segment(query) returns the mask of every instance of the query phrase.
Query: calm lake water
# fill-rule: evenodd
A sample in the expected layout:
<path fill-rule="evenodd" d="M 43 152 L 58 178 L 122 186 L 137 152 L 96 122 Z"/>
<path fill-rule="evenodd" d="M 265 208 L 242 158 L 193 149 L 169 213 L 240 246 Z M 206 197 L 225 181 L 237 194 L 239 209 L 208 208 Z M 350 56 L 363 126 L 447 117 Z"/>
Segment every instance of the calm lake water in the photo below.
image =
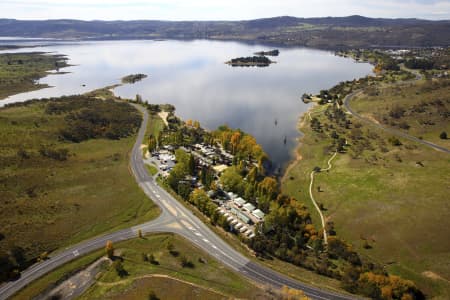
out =
<path fill-rule="evenodd" d="M 270 156 L 276 167 L 285 167 L 291 157 L 299 136 L 297 125 L 299 118 L 309 107 L 300 100 L 302 93 L 316 93 L 323 89 L 329 88 L 341 81 L 349 80 L 371 74 L 372 67 L 368 64 L 356 63 L 349 59 L 335 56 L 330 52 L 301 48 L 280 48 L 280 56 L 272 58 L 276 63 L 264 68 L 249 67 L 243 68 L 229 66 L 223 63 L 232 58 L 243 56 L 250 56 L 257 51 L 271 49 L 265 46 L 244 44 L 232 42 L 202 41 L 114 41 L 65 43 L 52 41 L 51 45 L 9 52 L 44 51 L 68 55 L 70 64 L 76 65 L 62 70 L 71 73 L 60 75 L 49 75 L 39 81 L 53 87 L 37 91 L 15 95 L 5 100 L 0 101 L 0 105 L 29 99 L 82 93 L 119 82 L 121 77 L 134 73 L 144 73 L 148 75 L 147 79 L 132 85 L 126 85 L 116 89 L 116 95 L 133 99 L 137 93 L 150 103 L 170 103 L 176 106 L 178 116 L 184 119 L 199 120 L 203 127 L 213 129 L 222 124 L 241 129 L 253 135 Z"/>

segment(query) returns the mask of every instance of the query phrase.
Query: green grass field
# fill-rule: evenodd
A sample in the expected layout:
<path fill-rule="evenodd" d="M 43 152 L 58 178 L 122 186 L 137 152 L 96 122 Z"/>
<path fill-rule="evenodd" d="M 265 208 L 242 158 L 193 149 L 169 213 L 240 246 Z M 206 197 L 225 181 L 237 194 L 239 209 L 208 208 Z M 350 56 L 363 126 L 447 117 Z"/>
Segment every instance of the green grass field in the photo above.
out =
<path fill-rule="evenodd" d="M 450 149 L 450 139 L 445 140 L 440 138 L 441 132 L 445 131 L 450 138 L 450 121 L 449 123 L 450 106 L 450 81 L 446 80 L 428 81 L 400 86 L 371 89 L 369 93 L 364 94 L 356 100 L 351 102 L 352 107 L 359 113 L 375 120 L 379 123 L 392 128 L 403 131 L 418 138 L 422 137 L 424 139 L 445 147 Z"/>
<path fill-rule="evenodd" d="M 89 299 L 106 299 L 129 300 L 136 300 L 140 299 L 144 300 L 149 299 L 151 293 L 159 299 L 209 299 L 214 300 L 221 299 L 225 300 L 230 298 L 223 294 L 215 292 L 207 287 L 196 285 L 185 281 L 181 281 L 173 278 L 157 275 L 147 275 L 147 277 L 136 279 L 130 284 L 120 284 L 112 283 L 112 285 L 105 285 L 105 289 L 107 287 L 113 291 L 120 291 L 115 295 L 108 296 L 106 297 L 102 296 L 95 298 L 86 298 Z M 120 292 L 122 285 L 128 285 L 127 290 Z"/>
<path fill-rule="evenodd" d="M 149 120 L 147 126 L 146 133 L 146 137 L 149 137 L 150 135 L 157 136 L 161 133 L 164 128 L 165 125 L 163 120 L 157 114 L 149 113 Z"/>
<path fill-rule="evenodd" d="M 158 169 L 155 166 L 151 165 L 147 165 L 146 163 L 146 167 L 149 173 L 153 176 L 157 174 L 158 173 Z"/>
<path fill-rule="evenodd" d="M 324 215 L 328 221 L 333 221 L 338 235 L 350 243 L 360 254 L 384 265 L 390 272 L 412 280 L 429 296 L 444 299 L 450 298 L 450 241 L 448 237 L 450 233 L 450 211 L 448 207 L 448 191 L 450 179 L 450 159 L 449 155 L 400 138 L 402 146 L 393 146 L 388 141 L 393 136 L 365 124 L 359 124 L 361 132 L 351 129 L 346 133 L 338 132 L 341 136 L 345 135 L 351 145 L 347 153 L 337 156 L 330 171 L 316 174 L 314 189 L 314 196 L 318 202 L 325 206 Z M 320 229 L 320 220 L 310 200 L 308 192 L 310 171 L 316 166 L 324 167 L 332 152 L 328 148 L 331 143 L 328 130 L 320 133 L 311 129 L 308 115 L 300 129 L 304 134 L 299 151 L 302 158 L 293 165 L 283 179 L 283 191 L 303 200 L 310 210 L 316 225 Z M 362 103 L 357 109 L 365 108 L 370 112 L 384 109 L 386 102 L 371 99 L 370 104 Z M 325 129 L 329 121 L 321 111 L 323 107 L 314 107 L 311 114 L 319 119 Z M 421 99 L 440 97 L 426 92 L 421 95 Z M 364 240 L 368 241 L 372 249 L 363 248 Z M 351 150 L 359 147 L 365 148 L 362 152 Z M 362 136 L 354 139 L 349 136 L 357 134 Z M 355 99 L 351 104 L 358 104 L 360 99 Z M 358 122 L 352 118 L 353 128 Z M 413 98 L 404 95 L 404 101 Z M 319 185 L 321 192 L 316 191 Z"/>
<path fill-rule="evenodd" d="M 58 132 L 64 123 L 64 115 L 44 114 L 45 104 L 39 102 L 25 106 L 0 109 L 0 137 L 2 141 L 0 152 L 0 184 L 1 190 L 0 231 L 5 237 L 0 243 L 0 250 L 6 251 L 14 245 L 24 248 L 28 260 L 45 251 L 49 251 L 78 242 L 93 236 L 144 222 L 154 218 L 159 214 L 159 210 L 138 187 L 128 168 L 129 152 L 135 140 L 135 135 L 118 140 L 93 139 L 77 143 L 61 141 Z M 65 161 L 60 161 L 40 156 L 39 151 L 43 146 L 54 149 L 69 149 L 69 158 Z M 18 153 L 21 149 L 25 150 L 25 154 Z"/>
<path fill-rule="evenodd" d="M 67 66 L 66 60 L 65 56 L 59 55 L 47 55 L 43 53 L 33 52 L 28 53 L 8 53 L 0 54 L 0 99 L 22 92 L 35 90 L 47 87 L 47 85 L 36 84 L 36 81 L 41 78 L 46 76 L 48 71 L 58 69 Z"/>
<path fill-rule="evenodd" d="M 255 299 L 263 295 L 263 291 L 244 278 L 225 267 L 208 255 L 194 246 L 189 242 L 178 236 L 169 234 L 155 234 L 114 245 L 117 253 L 122 257 L 124 269 L 128 272 L 128 276 L 120 277 L 112 267 L 101 274 L 96 283 L 79 299 L 147 299 L 149 289 L 153 290 L 160 299 L 187 299 L 196 291 L 201 295 L 205 295 L 214 299 L 235 298 Z M 157 264 L 153 264 L 143 260 L 142 254 L 153 254 Z M 192 263 L 192 267 L 181 267 L 181 260 L 183 256 Z M 164 275 L 178 280 L 165 280 L 153 278 L 150 275 Z M 173 245 L 176 255 L 172 255 L 167 248 L 168 243 Z M 159 280 L 161 284 L 153 284 Z"/>

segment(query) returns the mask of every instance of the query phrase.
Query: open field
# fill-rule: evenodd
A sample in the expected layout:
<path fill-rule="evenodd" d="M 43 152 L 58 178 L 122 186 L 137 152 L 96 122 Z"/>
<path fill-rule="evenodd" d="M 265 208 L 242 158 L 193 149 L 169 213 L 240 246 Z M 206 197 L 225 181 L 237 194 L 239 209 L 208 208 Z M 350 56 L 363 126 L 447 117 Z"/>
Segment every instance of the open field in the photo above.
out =
<path fill-rule="evenodd" d="M 299 151 L 302 158 L 291 167 L 283 180 L 283 191 L 303 200 L 310 210 L 316 225 L 320 228 L 318 215 L 314 211 L 308 195 L 309 175 L 314 166 L 324 168 L 333 151 L 331 134 L 335 129 L 339 136 L 345 138 L 350 145 L 345 147 L 345 153 L 339 153 L 335 159 L 331 170 L 317 173 L 313 192 L 317 202 L 323 205 L 325 218 L 333 222 L 337 235 L 349 242 L 361 254 L 385 266 L 389 272 L 414 281 L 423 292 L 438 299 L 448 299 L 450 295 L 450 242 L 448 238 L 450 225 L 450 210 L 448 204 L 448 199 L 450 176 L 450 158 L 447 153 L 442 153 L 407 140 L 399 139 L 400 144 L 389 134 L 348 117 L 352 123 L 349 129 L 342 129 L 324 114 L 324 105 L 311 109 L 312 118 L 316 117 L 321 125 L 319 130 L 312 128 L 310 119 L 306 113 L 300 129 L 304 134 Z M 359 99 L 355 99 L 350 103 L 359 111 L 364 108 L 367 113 L 382 111 L 393 104 L 390 99 L 406 102 L 410 99 L 429 99 L 444 98 L 449 93 L 439 89 L 435 91 L 422 91 L 418 97 L 408 96 L 406 90 L 401 90 L 402 95 L 390 97 L 384 89 L 377 98 L 370 98 L 370 103 L 366 100 L 359 105 Z M 423 137 L 437 143 L 437 139 L 431 139 L 437 133 L 438 139 L 443 126 L 449 126 L 448 121 L 441 120 L 438 125 L 422 133 Z M 410 131 L 421 130 L 413 126 L 413 115 L 407 121 L 412 124 Z M 419 87 L 407 88 L 414 95 Z M 407 107 L 415 104 L 398 103 Z M 434 112 L 429 117 L 438 118 Z"/>
<path fill-rule="evenodd" d="M 394 128 L 405 132 L 416 137 L 424 139 L 450 149 L 450 139 L 441 139 L 440 135 L 443 131 L 447 132 L 450 138 L 450 81 L 446 80 L 439 81 L 428 81 L 417 84 L 411 84 L 404 86 L 400 86 L 380 88 L 371 88 L 367 90 L 365 94 L 356 100 L 351 102 L 351 106 L 359 113 L 375 120 L 382 125 Z"/>
<path fill-rule="evenodd" d="M 97 298 L 102 299 L 132 300 L 143 299 L 149 299 L 149 295 L 153 292 L 155 296 L 161 299 L 210 299 L 214 300 L 219 299 L 228 299 L 228 297 L 203 287 L 169 277 L 156 275 L 148 275 L 146 277 L 134 280 L 127 290 L 112 296 L 104 298 L 103 296 Z M 115 285 L 109 285 L 110 288 L 114 290 Z"/>
<path fill-rule="evenodd" d="M 156 295 L 162 299 L 187 299 L 198 293 L 195 297 L 203 295 L 217 299 L 233 297 L 251 299 L 260 299 L 264 293 L 261 289 L 217 262 L 207 254 L 200 250 L 184 239 L 175 235 L 167 234 L 155 234 L 114 245 L 123 260 L 123 266 L 128 275 L 120 277 L 112 267 L 104 271 L 95 284 L 80 298 L 83 299 L 148 299 L 148 293 L 150 289 L 154 291 Z M 156 262 L 143 261 L 143 254 L 153 255 Z M 183 257 L 193 265 L 182 268 L 181 262 Z M 170 243 L 174 247 L 171 254 L 167 248 Z M 168 277 L 158 277 L 155 275 L 163 275 Z M 168 279 L 173 278 L 177 280 Z"/>
<path fill-rule="evenodd" d="M 75 143 L 61 139 L 61 128 L 67 125 L 66 114 L 46 114 L 46 102 L 36 102 L 25 106 L 4 108 L 0 110 L 0 134 L 2 142 L 0 154 L 0 193 L 1 197 L 0 224 L 1 232 L 4 237 L 0 242 L 0 250 L 7 251 L 14 246 L 24 249 L 26 260 L 31 260 L 43 252 L 51 251 L 105 232 L 127 227 L 150 220 L 158 215 L 159 209 L 144 195 L 128 171 L 128 154 L 135 140 L 135 134 L 119 139 L 94 138 Z"/>
<path fill-rule="evenodd" d="M 47 71 L 56 70 L 67 66 L 66 57 L 62 55 L 47 55 L 43 53 L 32 52 L 30 53 L 10 53 L 0 54 L 0 99 L 22 92 L 35 90 L 47 87 L 47 85 L 42 85 L 38 83 L 39 79 L 48 75 Z"/>

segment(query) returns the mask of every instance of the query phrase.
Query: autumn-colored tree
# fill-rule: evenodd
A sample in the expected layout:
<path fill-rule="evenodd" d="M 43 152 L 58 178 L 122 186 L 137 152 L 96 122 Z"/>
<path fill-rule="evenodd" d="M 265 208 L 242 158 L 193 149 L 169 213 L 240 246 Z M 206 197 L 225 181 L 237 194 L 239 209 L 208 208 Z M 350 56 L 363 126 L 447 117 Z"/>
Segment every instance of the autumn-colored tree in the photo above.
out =
<path fill-rule="evenodd" d="M 186 122 L 186 126 L 191 127 L 192 127 L 193 121 L 190 119 L 189 118 Z"/>
<path fill-rule="evenodd" d="M 299 290 L 287 287 L 288 286 L 283 286 L 281 289 L 280 294 L 281 292 L 281 299 L 286 300 L 308 300 L 311 298 L 308 298 L 302 290 Z"/>
<path fill-rule="evenodd" d="M 380 74 L 382 72 L 383 68 L 381 64 L 378 64 L 374 67 L 373 72 L 376 74 Z"/>
<path fill-rule="evenodd" d="M 39 260 L 44 260 L 48 259 L 48 252 L 46 251 L 42 253 L 39 255 Z"/>
<path fill-rule="evenodd" d="M 264 197 L 268 199 L 268 200 L 272 200 L 276 198 L 278 191 L 278 183 L 275 178 L 270 177 L 266 177 L 259 183 L 258 188 L 258 193 L 260 197 Z"/>
<path fill-rule="evenodd" d="M 199 129 L 200 127 L 200 125 L 199 120 L 198 122 L 197 120 L 193 122 L 193 126 L 195 129 Z"/>
<path fill-rule="evenodd" d="M 195 189 L 191 194 L 190 193 L 189 202 L 193 204 L 203 213 L 208 216 L 210 216 L 214 213 L 217 206 L 213 204 L 211 200 L 203 189 Z"/>
<path fill-rule="evenodd" d="M 112 241 L 108 240 L 106 243 L 106 248 L 105 246 L 106 253 L 108 258 L 113 259 L 114 257 L 114 249 Z"/>
<path fill-rule="evenodd" d="M 217 191 L 218 189 L 218 187 L 215 181 L 212 181 L 210 186 L 210 190 Z"/>
<path fill-rule="evenodd" d="M 236 154 L 237 149 L 240 141 L 241 135 L 242 134 L 238 131 L 234 133 L 233 133 L 232 137 L 231 135 L 230 143 L 232 147 L 232 153 L 235 154 Z"/>
<path fill-rule="evenodd" d="M 417 298 L 420 294 L 420 292 L 412 281 L 403 279 L 398 276 L 393 275 L 375 274 L 371 272 L 367 272 L 360 275 L 358 282 L 359 291 L 367 296 L 372 297 L 375 295 L 370 295 L 366 292 L 377 290 L 379 294 L 382 299 L 399 299 L 404 300 Z"/>

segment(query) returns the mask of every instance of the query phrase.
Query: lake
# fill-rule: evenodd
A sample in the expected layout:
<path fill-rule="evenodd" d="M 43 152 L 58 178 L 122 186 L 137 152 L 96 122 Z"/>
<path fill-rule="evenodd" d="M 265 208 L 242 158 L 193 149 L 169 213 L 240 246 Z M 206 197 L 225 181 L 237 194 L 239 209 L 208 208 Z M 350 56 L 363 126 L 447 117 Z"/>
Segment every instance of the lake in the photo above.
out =
<path fill-rule="evenodd" d="M 270 58 L 277 62 L 265 68 L 249 67 L 232 67 L 224 63 L 230 59 L 243 56 L 252 56 L 254 52 L 272 49 L 266 46 L 227 42 L 198 40 L 194 41 L 120 41 L 64 42 L 52 41 L 50 45 L 4 52 L 19 52 L 44 51 L 67 55 L 72 66 L 61 70 L 70 73 L 59 75 L 48 75 L 39 82 L 53 87 L 16 95 L 0 101 L 0 105 L 35 98 L 50 97 L 87 92 L 91 90 L 118 83 L 123 76 L 134 73 L 143 73 L 149 76 L 142 81 L 131 85 L 121 86 L 114 91 L 121 97 L 134 98 L 138 94 L 151 103 L 170 103 L 175 105 L 177 115 L 184 119 L 199 120 L 202 126 L 208 129 L 213 129 L 225 123 L 234 128 L 239 128 L 253 135 L 269 155 L 275 167 L 284 168 L 291 158 L 300 134 L 297 129 L 299 117 L 310 107 L 299 99 L 303 93 L 316 93 L 323 89 L 327 89 L 342 81 L 363 77 L 372 73 L 372 66 L 364 63 L 356 63 L 349 59 L 338 57 L 330 52 L 305 48 L 280 48 L 280 56 Z M 28 40 L 26 44 L 37 43 Z"/>

